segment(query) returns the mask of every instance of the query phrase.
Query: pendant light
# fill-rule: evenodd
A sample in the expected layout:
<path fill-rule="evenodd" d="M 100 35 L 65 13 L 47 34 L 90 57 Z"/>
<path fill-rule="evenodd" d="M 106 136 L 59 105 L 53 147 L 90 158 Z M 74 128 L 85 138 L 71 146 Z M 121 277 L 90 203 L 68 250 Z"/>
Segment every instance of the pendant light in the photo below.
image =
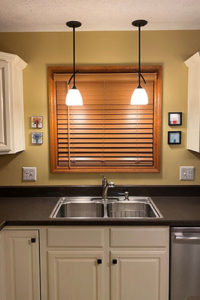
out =
<path fill-rule="evenodd" d="M 68 92 L 66 96 L 66 105 L 69 106 L 76 106 L 83 105 L 83 102 L 82 97 L 80 92 L 76 87 L 76 79 L 75 58 L 75 28 L 77 28 L 81 26 L 82 25 L 80 22 L 76 21 L 70 21 L 66 23 L 66 26 L 73 28 L 73 74 L 70 79 L 69 78 L 68 85 L 69 85 L 73 77 L 73 84 L 72 88 L 68 90 Z"/>
<path fill-rule="evenodd" d="M 141 87 L 141 77 L 146 85 L 145 79 L 141 73 L 141 27 L 145 26 L 147 23 L 147 21 L 145 20 L 136 20 L 132 22 L 132 24 L 133 26 L 138 27 L 139 41 L 139 61 L 138 82 L 138 86 L 134 91 L 131 98 L 131 105 L 144 105 L 148 104 L 148 96 L 145 89 Z"/>

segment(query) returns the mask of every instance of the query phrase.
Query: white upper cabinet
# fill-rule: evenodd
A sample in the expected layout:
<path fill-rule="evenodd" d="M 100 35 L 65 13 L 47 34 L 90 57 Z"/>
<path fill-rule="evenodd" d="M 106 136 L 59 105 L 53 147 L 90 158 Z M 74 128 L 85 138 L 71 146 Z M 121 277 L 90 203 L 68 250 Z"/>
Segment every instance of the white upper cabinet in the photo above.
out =
<path fill-rule="evenodd" d="M 185 63 L 188 68 L 188 117 L 187 124 L 188 122 L 187 129 L 187 149 L 192 150 L 198 152 L 200 152 L 200 52 L 198 52 L 195 54 L 187 60 L 186 59 Z"/>
<path fill-rule="evenodd" d="M 15 153 L 21 151 L 25 149 L 24 121 L 23 91 L 23 70 L 27 65 L 21 58 L 16 55 L 0 52 L 0 154 L 10 154 Z"/>

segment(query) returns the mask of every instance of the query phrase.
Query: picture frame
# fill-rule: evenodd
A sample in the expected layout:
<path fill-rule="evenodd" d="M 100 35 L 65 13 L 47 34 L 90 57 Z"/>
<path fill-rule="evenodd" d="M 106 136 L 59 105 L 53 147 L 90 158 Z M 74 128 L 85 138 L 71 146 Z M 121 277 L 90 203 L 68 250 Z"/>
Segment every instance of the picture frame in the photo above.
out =
<path fill-rule="evenodd" d="M 39 129 L 43 128 L 43 116 L 31 116 L 31 128 L 35 129 Z"/>
<path fill-rule="evenodd" d="M 168 131 L 168 144 L 173 145 L 181 144 L 181 131 Z"/>
<path fill-rule="evenodd" d="M 31 135 L 31 144 L 38 145 L 44 144 L 43 143 L 43 132 L 32 132 Z"/>
<path fill-rule="evenodd" d="M 169 112 L 168 115 L 168 125 L 171 126 L 181 126 L 182 124 L 182 112 Z"/>

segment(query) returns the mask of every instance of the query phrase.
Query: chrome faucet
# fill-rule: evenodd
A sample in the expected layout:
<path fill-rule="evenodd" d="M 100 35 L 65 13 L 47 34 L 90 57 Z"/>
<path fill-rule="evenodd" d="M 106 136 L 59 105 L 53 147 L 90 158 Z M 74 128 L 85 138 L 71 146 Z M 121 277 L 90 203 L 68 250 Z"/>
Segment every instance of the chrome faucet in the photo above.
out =
<path fill-rule="evenodd" d="M 107 195 L 108 191 L 109 188 L 113 188 L 115 186 L 114 182 L 108 182 L 107 178 L 104 176 L 103 175 L 102 184 L 102 189 L 103 187 L 102 195 L 102 199 L 103 201 L 107 201 L 108 199 Z"/>

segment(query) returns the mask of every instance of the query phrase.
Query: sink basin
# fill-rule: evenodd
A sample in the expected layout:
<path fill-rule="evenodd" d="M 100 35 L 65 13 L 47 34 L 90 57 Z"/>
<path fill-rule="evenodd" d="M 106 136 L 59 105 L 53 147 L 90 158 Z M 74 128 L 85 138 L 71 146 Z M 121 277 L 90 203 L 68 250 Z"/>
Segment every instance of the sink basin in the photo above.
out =
<path fill-rule="evenodd" d="M 103 217 L 104 215 L 104 204 L 98 201 L 92 201 L 92 199 L 88 199 L 83 197 L 81 198 L 77 199 L 73 199 L 67 198 L 69 199 L 61 198 L 59 201 L 51 215 L 52 218 L 92 218 Z"/>
<path fill-rule="evenodd" d="M 107 204 L 107 211 L 108 217 L 115 218 L 157 218 L 161 217 L 161 215 L 157 209 L 152 201 L 148 198 L 143 198 L 145 199 L 139 199 L 131 201 L 127 201 L 111 202 Z"/>
<path fill-rule="evenodd" d="M 49 218 L 61 219 L 66 218 L 161 218 L 162 216 L 150 197 L 129 197 L 129 200 L 123 200 L 123 197 L 115 198 L 109 198 L 107 202 L 103 202 L 101 198 L 95 197 L 64 197 L 59 199 Z"/>

